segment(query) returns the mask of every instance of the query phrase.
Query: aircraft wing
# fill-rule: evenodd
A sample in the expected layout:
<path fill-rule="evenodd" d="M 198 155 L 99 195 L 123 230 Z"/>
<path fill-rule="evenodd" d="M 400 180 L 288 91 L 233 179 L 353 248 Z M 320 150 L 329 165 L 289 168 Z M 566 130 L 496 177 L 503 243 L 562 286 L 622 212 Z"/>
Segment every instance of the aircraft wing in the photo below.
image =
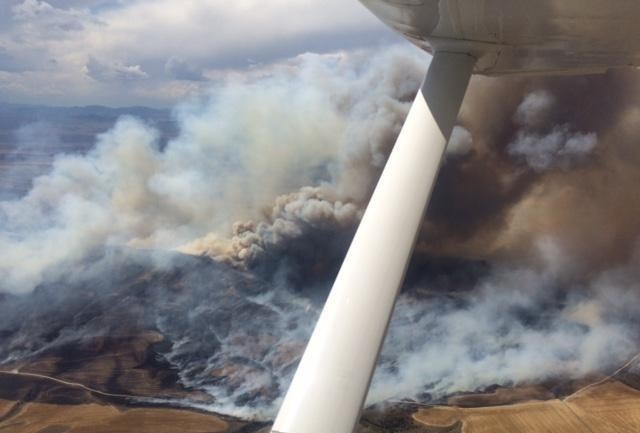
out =
<path fill-rule="evenodd" d="M 470 52 L 479 59 L 474 72 L 489 75 L 497 75 L 519 73 L 576 73 L 604 71 L 610 67 L 640 66 L 640 40 L 637 20 L 640 15 L 640 3 L 636 0 L 362 0 L 360 1 L 383 21 L 419 47 L 430 52 L 441 51 Z"/>

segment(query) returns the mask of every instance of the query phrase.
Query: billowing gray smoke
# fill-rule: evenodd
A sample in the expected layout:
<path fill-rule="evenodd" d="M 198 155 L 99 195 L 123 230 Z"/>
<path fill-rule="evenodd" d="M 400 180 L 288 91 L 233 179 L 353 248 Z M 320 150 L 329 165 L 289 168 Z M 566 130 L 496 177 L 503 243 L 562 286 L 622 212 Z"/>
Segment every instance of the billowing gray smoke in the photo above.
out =
<path fill-rule="evenodd" d="M 123 244 L 147 248 L 175 248 L 208 234 L 222 242 L 190 244 L 186 249 L 219 255 L 230 249 L 236 259 L 252 258 L 260 246 L 247 238 L 227 243 L 232 222 L 254 217 L 278 201 L 270 219 L 283 222 L 263 231 L 274 242 L 293 234 L 286 218 L 319 223 L 329 216 L 341 224 L 355 224 L 359 213 L 350 203 L 362 206 L 399 128 L 425 65 L 399 49 L 369 59 L 366 53 L 329 56 L 304 56 L 265 72 L 266 76 L 223 84 L 201 100 L 190 101 L 175 109 L 180 128 L 179 136 L 161 150 L 156 130 L 132 118 L 123 118 L 112 130 L 98 137 L 95 148 L 86 156 L 60 155 L 50 173 L 35 179 L 32 190 L 20 200 L 0 202 L 0 279 L 3 291 L 22 292 L 31 290 L 40 282 L 54 276 L 98 246 Z M 314 185 L 314 189 L 278 198 L 307 185 Z M 246 225 L 242 225 L 237 234 L 247 234 Z M 387 73 L 387 65 L 398 67 Z"/>
<path fill-rule="evenodd" d="M 272 415 L 292 373 L 296 359 L 396 137 L 429 61 L 411 49 L 390 48 L 374 52 L 302 57 L 214 88 L 206 98 L 186 102 L 175 110 L 181 133 L 164 147 L 159 145 L 157 131 L 134 118 L 125 118 L 99 139 L 90 154 L 58 156 L 51 172 L 34 180 L 32 191 L 18 200 L 0 202 L 0 290 L 25 295 L 84 266 L 105 247 L 172 249 L 213 258 L 217 270 L 209 277 L 180 280 L 187 291 L 169 303 L 154 298 L 159 311 L 145 319 L 173 342 L 166 359 L 180 367 L 182 380 L 217 397 L 212 408 L 230 413 Z M 564 377 L 575 377 L 616 367 L 632 354 L 640 336 L 635 311 L 640 298 L 637 275 L 640 196 L 635 192 L 640 176 L 640 148 L 635 142 L 640 124 L 639 80 L 633 73 L 617 72 L 589 78 L 474 78 L 452 139 L 374 382 L 370 402 L 410 396 L 428 401 L 457 392 Z M 258 275 L 241 295 L 221 270 Z M 263 311 L 246 318 L 264 320 L 266 324 L 229 319 L 243 311 Z M 62 324 L 64 341 L 84 331 Z M 224 379 L 210 379 L 232 362 L 243 367 L 227 368 Z M 98 259 L 95 274 L 101 276 L 110 262 Z M 64 283 L 82 290 L 87 273 L 79 281 Z M 5 325 L 16 336 L 25 327 Z M 454 262 L 434 272 L 441 260 Z M 465 279 L 468 267 L 480 267 Z M 42 344 L 57 345 L 57 337 Z"/>

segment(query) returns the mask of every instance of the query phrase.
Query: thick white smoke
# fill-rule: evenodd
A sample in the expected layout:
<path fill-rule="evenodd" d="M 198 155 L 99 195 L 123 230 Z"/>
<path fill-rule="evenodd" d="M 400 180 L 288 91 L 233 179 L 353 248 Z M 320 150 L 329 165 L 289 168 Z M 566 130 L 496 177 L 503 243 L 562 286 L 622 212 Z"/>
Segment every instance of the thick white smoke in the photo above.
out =
<path fill-rule="evenodd" d="M 554 97 L 546 91 L 536 91 L 527 95 L 518 107 L 514 116 L 514 120 L 521 128 L 516 135 L 515 139 L 509 144 L 508 151 L 511 156 L 522 158 L 536 171 L 542 171 L 552 168 L 569 166 L 574 163 L 585 160 L 597 145 L 598 141 L 597 134 L 592 132 L 574 132 L 569 124 L 558 125 L 553 123 Z"/>
<path fill-rule="evenodd" d="M 365 201 L 376 172 L 383 166 L 389 141 L 406 113 L 407 106 L 397 98 L 409 98 L 419 82 L 424 66 L 418 57 L 400 48 L 366 59 L 364 53 L 323 56 L 306 55 L 263 72 L 263 76 L 225 83 L 203 98 L 180 105 L 174 113 L 179 124 L 179 136 L 160 149 L 157 131 L 133 118 L 122 118 L 112 130 L 98 137 L 95 148 L 86 155 L 58 155 L 50 172 L 34 180 L 30 193 L 20 199 L 0 202 L 0 291 L 27 292 L 44 280 L 62 274 L 96 248 L 113 245 L 171 249 L 186 245 L 186 251 L 215 253 L 227 247 L 192 240 L 208 234 L 205 239 L 227 239 L 233 221 L 252 218 L 271 205 L 280 194 L 291 194 L 279 199 L 272 213 L 275 222 L 271 228 L 257 222 L 258 236 L 276 238 L 295 228 L 296 221 L 333 217 L 339 222 L 358 220 L 358 210 L 348 203 Z M 251 254 L 261 243 L 251 241 L 246 225 L 238 234 L 242 239 L 231 242 L 239 259 Z M 316 189 L 289 193 L 307 185 L 317 185 Z M 342 165 L 363 166 L 359 171 Z"/>
<path fill-rule="evenodd" d="M 480 390 L 491 385 L 509 386 L 537 383 L 549 380 L 580 379 L 590 374 L 613 371 L 638 352 L 637 322 L 628 320 L 640 300 L 637 283 L 620 279 L 621 274 L 628 274 L 628 268 L 607 272 L 585 284 L 567 288 L 566 282 L 554 270 L 556 256 L 550 257 L 548 248 L 540 248 L 541 259 L 553 261 L 543 272 L 522 268 L 496 268 L 469 291 L 444 293 L 423 300 L 406 294 L 400 298 L 382 356 L 391 368 L 385 368 L 384 363 L 377 371 L 369 401 L 378 402 L 394 398 L 419 397 L 426 394 L 437 399 L 459 392 Z"/>

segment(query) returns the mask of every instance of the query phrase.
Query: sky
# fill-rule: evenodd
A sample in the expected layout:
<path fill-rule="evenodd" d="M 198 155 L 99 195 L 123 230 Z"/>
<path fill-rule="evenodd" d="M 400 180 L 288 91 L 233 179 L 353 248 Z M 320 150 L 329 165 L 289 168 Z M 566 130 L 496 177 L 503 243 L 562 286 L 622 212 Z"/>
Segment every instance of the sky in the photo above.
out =
<path fill-rule="evenodd" d="M 233 0 L 1 0 L 0 5 L 0 102 L 55 105 L 170 106 L 190 95 L 197 94 L 218 82 L 240 76 L 263 73 L 272 65 L 308 52 L 322 53 L 370 48 L 400 42 L 401 38 L 390 31 L 356 0 Z"/>

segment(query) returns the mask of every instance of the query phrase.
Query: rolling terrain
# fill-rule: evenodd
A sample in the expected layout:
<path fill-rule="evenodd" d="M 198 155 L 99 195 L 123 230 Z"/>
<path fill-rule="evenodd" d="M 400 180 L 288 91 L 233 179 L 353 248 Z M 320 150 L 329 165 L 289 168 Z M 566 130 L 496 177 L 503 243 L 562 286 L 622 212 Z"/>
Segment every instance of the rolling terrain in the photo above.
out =
<path fill-rule="evenodd" d="M 0 432 L 25 433 L 116 433 L 125 432 L 244 433 L 268 431 L 270 406 L 281 392 L 302 351 L 304 333 L 297 333 L 299 341 L 279 340 L 278 335 L 289 335 L 280 326 L 306 327 L 309 304 L 296 307 L 279 298 L 258 302 L 266 286 L 260 279 L 203 258 L 176 255 L 158 268 L 158 256 L 140 252 L 123 251 L 98 260 L 111 275 L 87 273 L 86 279 L 41 286 L 26 300 L 5 296 L 0 302 L 5 314 L 0 322 L 0 356 Z M 637 358 L 610 374 L 595 374 L 576 380 L 557 378 L 539 383 L 491 387 L 474 392 L 458 393 L 427 403 L 410 399 L 371 406 L 365 412 L 358 433 L 442 433 L 633 432 L 639 430 L 640 392 L 635 389 L 640 382 L 640 365 Z M 192 278 L 207 282 L 202 289 L 194 291 Z M 217 305 L 200 315 L 195 312 L 202 305 Z M 455 300 L 464 294 L 453 293 Z M 55 293 L 58 304 L 51 302 Z"/>
<path fill-rule="evenodd" d="M 470 433 L 506 433 L 521 432 L 534 433 L 553 432 L 576 433 L 632 433 L 640 430 L 640 391 L 614 380 L 610 380 L 589 388 L 586 392 L 579 392 L 564 399 L 555 399 L 544 401 L 535 401 L 511 405 L 473 408 L 445 407 L 441 406 L 420 410 L 414 415 L 414 419 L 425 426 L 429 433 L 455 433 L 459 432 Z"/>
<path fill-rule="evenodd" d="M 269 432 L 269 422 L 295 368 L 327 291 L 333 268 L 290 261 L 309 246 L 273 256 L 267 267 L 276 268 L 280 260 L 296 270 L 297 280 L 237 267 L 206 257 L 114 247 L 93 251 L 62 278 L 48 279 L 26 295 L 0 292 L 0 433 L 246 433 Z M 556 433 L 623 433 L 640 431 L 640 365 L 635 358 L 629 363 L 573 375 L 559 362 L 530 380 L 515 381 L 497 369 L 474 370 L 475 363 L 493 366 L 506 359 L 505 353 L 516 353 L 514 364 L 526 363 L 542 346 L 527 351 L 517 339 L 547 337 L 560 329 L 557 351 L 573 341 L 586 342 L 604 318 L 625 317 L 625 308 L 608 314 L 575 308 L 591 304 L 572 301 L 565 288 L 543 282 L 540 297 L 530 297 L 511 289 L 521 283 L 520 277 L 508 284 L 512 298 L 496 289 L 488 295 L 479 289 L 489 271 L 487 263 L 462 259 L 439 259 L 424 256 L 409 269 L 410 287 L 403 292 L 378 371 L 386 377 L 405 379 L 401 395 L 366 409 L 357 433 Z M 100 107 L 59 109 L 0 105 L 0 197 L 19 197 L 27 191 L 34 177 L 47 171 L 58 153 L 84 154 L 94 145 L 94 135 L 107 130 L 119 115 L 134 114 L 159 127 L 163 143 L 175 133 L 169 115 L 163 111 L 140 109 L 113 110 Z M 423 364 L 457 362 L 453 367 L 432 370 L 417 368 L 419 374 L 402 377 L 412 356 Z M 579 345 L 561 353 L 568 365 L 578 364 Z M 635 309 L 623 325 L 634 325 Z M 446 360 L 449 351 L 461 356 Z M 487 315 L 486 322 L 469 319 Z M 328 255 L 325 250 L 312 257 Z"/>

